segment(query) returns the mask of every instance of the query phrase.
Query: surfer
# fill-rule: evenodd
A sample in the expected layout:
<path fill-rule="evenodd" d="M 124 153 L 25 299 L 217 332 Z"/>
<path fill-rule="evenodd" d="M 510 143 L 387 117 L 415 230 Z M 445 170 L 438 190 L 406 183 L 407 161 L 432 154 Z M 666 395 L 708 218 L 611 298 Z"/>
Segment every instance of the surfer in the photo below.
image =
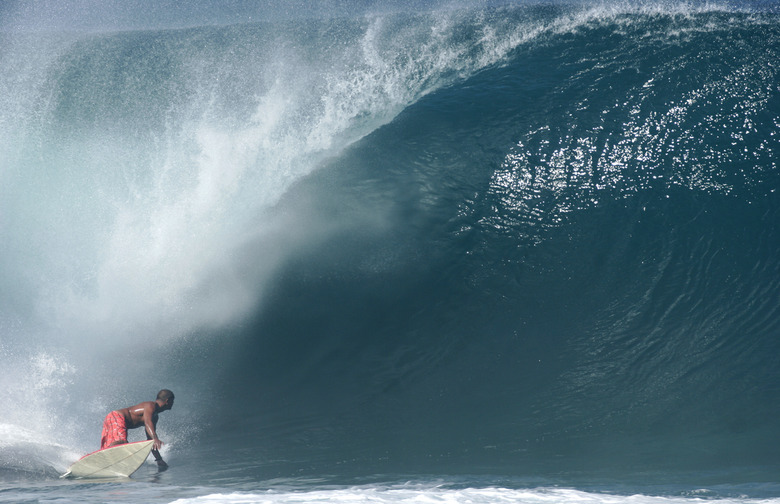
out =
<path fill-rule="evenodd" d="M 159 392 L 155 401 L 146 401 L 133 406 L 113 411 L 106 416 L 103 425 L 101 444 L 101 449 L 122 444 L 128 443 L 127 436 L 128 429 L 144 426 L 148 440 L 154 440 L 152 452 L 158 465 L 159 470 L 166 470 L 168 466 L 161 456 L 159 450 L 164 443 L 157 437 L 156 428 L 159 413 L 171 409 L 174 403 L 174 394 L 170 390 L 164 389 Z"/>

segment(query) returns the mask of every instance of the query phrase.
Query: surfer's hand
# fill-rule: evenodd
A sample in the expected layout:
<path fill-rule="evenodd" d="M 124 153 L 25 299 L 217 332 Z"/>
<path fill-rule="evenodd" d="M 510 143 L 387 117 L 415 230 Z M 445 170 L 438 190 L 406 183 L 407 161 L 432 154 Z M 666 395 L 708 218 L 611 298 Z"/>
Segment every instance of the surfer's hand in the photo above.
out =
<path fill-rule="evenodd" d="M 153 449 L 157 451 L 159 451 L 163 444 L 164 444 L 161 440 L 157 439 L 154 439 Z"/>
<path fill-rule="evenodd" d="M 162 472 L 168 469 L 168 465 L 167 464 L 164 460 L 161 459 L 156 461 L 158 466 L 158 471 Z"/>

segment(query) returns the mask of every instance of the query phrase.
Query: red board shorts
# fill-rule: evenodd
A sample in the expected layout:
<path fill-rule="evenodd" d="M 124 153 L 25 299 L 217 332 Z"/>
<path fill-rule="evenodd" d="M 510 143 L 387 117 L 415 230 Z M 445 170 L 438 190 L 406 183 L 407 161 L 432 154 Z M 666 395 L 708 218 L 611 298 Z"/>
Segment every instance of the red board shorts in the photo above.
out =
<path fill-rule="evenodd" d="M 113 443 L 120 441 L 127 442 L 127 429 L 124 416 L 117 411 L 113 411 L 106 416 L 103 425 L 101 444 L 101 449 L 109 447 Z"/>

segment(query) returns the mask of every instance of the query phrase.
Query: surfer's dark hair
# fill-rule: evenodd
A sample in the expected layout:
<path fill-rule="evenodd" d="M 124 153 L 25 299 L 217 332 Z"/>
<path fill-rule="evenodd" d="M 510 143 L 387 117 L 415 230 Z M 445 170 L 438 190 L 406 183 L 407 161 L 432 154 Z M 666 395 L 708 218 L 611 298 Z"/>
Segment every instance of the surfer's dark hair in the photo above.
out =
<path fill-rule="evenodd" d="M 158 400 L 165 400 L 172 399 L 175 397 L 174 396 L 173 392 L 167 389 L 163 389 L 158 392 L 157 397 Z"/>

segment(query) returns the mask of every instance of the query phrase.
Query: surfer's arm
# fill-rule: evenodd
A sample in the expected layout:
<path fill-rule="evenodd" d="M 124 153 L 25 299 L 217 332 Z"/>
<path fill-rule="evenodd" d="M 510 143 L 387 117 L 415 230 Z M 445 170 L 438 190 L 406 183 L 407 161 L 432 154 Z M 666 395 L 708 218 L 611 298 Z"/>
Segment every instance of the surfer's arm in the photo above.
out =
<path fill-rule="evenodd" d="M 146 429 L 147 431 L 147 438 L 155 440 L 154 446 L 151 452 L 154 457 L 160 471 L 165 471 L 168 467 L 167 463 L 164 460 L 159 452 L 158 443 L 160 447 L 163 443 L 156 436 L 156 432 L 154 428 L 155 421 L 150 424 L 152 425 L 151 434 L 148 425 Z"/>
<path fill-rule="evenodd" d="M 147 439 L 154 441 L 153 450 L 158 452 L 164 443 L 157 437 L 156 430 L 156 418 L 154 404 L 152 401 L 144 405 L 143 420 L 147 437 Z"/>

